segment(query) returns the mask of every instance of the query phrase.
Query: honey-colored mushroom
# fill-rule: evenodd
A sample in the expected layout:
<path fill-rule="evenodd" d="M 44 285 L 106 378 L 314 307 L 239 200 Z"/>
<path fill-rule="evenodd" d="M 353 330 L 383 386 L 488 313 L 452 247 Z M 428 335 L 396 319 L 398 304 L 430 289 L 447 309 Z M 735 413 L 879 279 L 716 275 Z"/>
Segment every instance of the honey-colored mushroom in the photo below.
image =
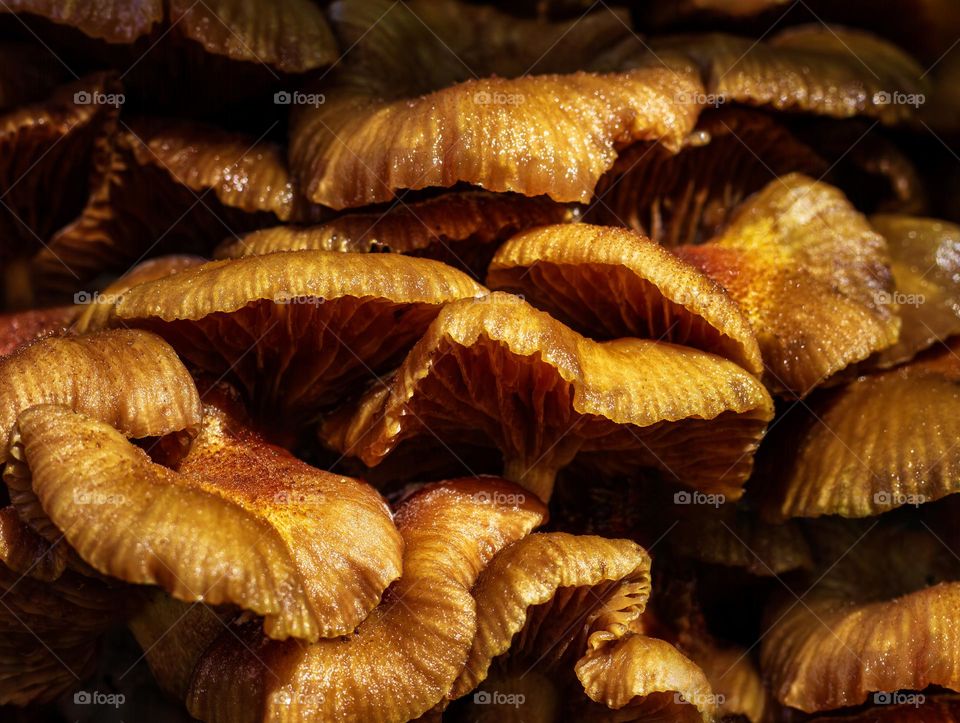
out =
<path fill-rule="evenodd" d="M 272 412 L 275 422 L 286 426 L 312 417 L 375 374 L 389 370 L 418 339 L 445 303 L 486 294 L 486 290 L 461 272 L 435 261 L 387 254 L 360 254 L 303 250 L 213 262 L 131 288 L 115 303 L 113 323 L 148 328 L 166 338 L 184 357 L 205 371 L 237 379 L 259 410 Z"/>
<path fill-rule="evenodd" d="M 743 204 L 722 234 L 701 246 L 684 246 L 677 253 L 720 283 L 741 307 L 757 336 L 766 369 L 765 383 L 781 394 L 804 396 L 832 374 L 897 342 L 900 323 L 894 306 L 887 302 L 894 289 L 886 242 L 851 205 L 838 189 L 798 174 L 791 174 L 775 180 Z"/>
<path fill-rule="evenodd" d="M 490 265 L 486 284 L 491 288 L 513 291 L 584 335 L 598 339 L 625 337 L 649 338 L 704 350 L 733 360 L 758 377 L 763 369 L 760 351 L 752 329 L 738 306 L 716 282 L 649 239 L 628 230 L 581 224 L 540 227 L 513 237 L 498 250 Z"/>
<path fill-rule="evenodd" d="M 421 715 L 442 701 L 465 662 L 476 630 L 477 608 L 470 591 L 478 574 L 500 549 L 527 535 L 546 515 L 542 504 L 520 488 L 490 477 L 433 484 L 408 497 L 397 509 L 396 521 L 405 543 L 402 577 L 387 590 L 380 605 L 362 622 L 353 635 L 306 645 L 265 640 L 257 622 L 234 625 L 205 650 L 194 670 L 186 703 L 192 715 L 210 723 L 226 722 L 335 720 L 340 721 L 406 721 Z"/>
<path fill-rule="evenodd" d="M 227 413 L 207 405 L 201 432 L 176 472 L 154 462 L 113 428 L 62 407 L 40 405 L 19 415 L 11 455 L 17 461 L 4 473 L 14 504 L 31 503 L 33 494 L 42 510 L 85 562 L 101 572 L 128 582 L 158 584 L 180 599 L 234 604 L 265 616 L 266 634 L 281 639 L 292 636 L 311 640 L 350 633 L 377 603 L 382 592 L 400 573 L 401 541 L 384 500 L 366 483 L 315 469 L 264 441 Z"/>
<path fill-rule="evenodd" d="M 333 22 L 351 54 L 314 90 L 325 94 L 323 104 L 295 107 L 291 122 L 291 164 L 309 199 L 339 209 L 391 200 L 398 191 L 467 183 L 493 191 L 512 191 L 532 196 L 545 194 L 558 201 L 588 201 L 599 176 L 611 166 L 620 148 L 637 140 L 659 140 L 675 151 L 694 124 L 700 109 L 695 98 L 703 89 L 692 67 L 667 67 L 643 58 L 644 49 L 623 17 L 613 12 L 592 13 L 576 22 L 552 23 L 519 20 L 491 8 L 480 8 L 454 0 L 392 4 L 386 1 L 343 0 L 332 7 Z"/>
<path fill-rule="evenodd" d="M 517 297 L 499 292 L 482 299 L 457 302 L 446 306 L 389 380 L 373 388 L 354 405 L 348 406 L 326 421 L 322 433 L 325 441 L 339 451 L 357 456 L 372 467 L 406 440 L 422 437 L 498 447 L 503 454 L 505 474 L 544 499 L 549 499 L 557 471 L 582 452 L 603 452 L 600 456 L 624 467 L 656 467 L 676 476 L 686 484 L 736 497 L 752 465 L 752 454 L 772 413 L 772 401 L 755 378 L 736 364 L 703 352 L 648 340 L 621 339 L 600 343 L 583 337 Z"/>
<path fill-rule="evenodd" d="M 0 314 L 0 357 L 9 355 L 23 345 L 44 337 L 61 335 L 71 327 L 78 312 L 73 306 L 61 306 L 44 309 L 33 309 L 25 311 Z"/>

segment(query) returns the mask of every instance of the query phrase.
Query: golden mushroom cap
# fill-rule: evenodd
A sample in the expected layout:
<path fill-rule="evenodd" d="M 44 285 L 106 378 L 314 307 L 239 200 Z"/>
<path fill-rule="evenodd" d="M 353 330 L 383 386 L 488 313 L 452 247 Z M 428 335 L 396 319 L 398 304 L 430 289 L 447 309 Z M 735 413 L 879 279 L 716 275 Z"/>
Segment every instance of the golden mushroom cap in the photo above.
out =
<path fill-rule="evenodd" d="M 292 642 L 266 641 L 256 625 L 236 625 L 210 645 L 195 667 L 187 703 L 192 715 L 211 722 L 326 720 L 351 721 L 405 721 L 421 715 L 442 701 L 465 663 L 476 628 L 476 605 L 470 591 L 479 573 L 499 550 L 525 536 L 544 519 L 545 509 L 539 501 L 516 486 L 493 478 L 472 478 L 427 486 L 400 504 L 395 520 L 404 540 L 403 576 L 387 590 L 380 605 L 361 623 L 353 635 L 302 646 Z"/>
<path fill-rule="evenodd" d="M 864 376 L 844 386 L 823 391 L 811 398 L 808 408 L 796 411 L 770 439 L 770 457 L 763 463 L 756 487 L 766 512 L 774 518 L 832 516 L 859 517 L 877 515 L 902 506 L 917 506 L 959 491 L 960 459 L 955 443 L 960 431 L 957 426 L 960 391 L 957 383 L 960 378 L 960 342 L 956 341 L 930 350 L 907 365 Z"/>
<path fill-rule="evenodd" d="M 162 22 L 164 15 L 164 4 L 161 0 L 46 0 L 11 0 L 2 5 L 2 12 L 35 14 L 56 23 L 76 28 L 86 35 L 113 43 L 130 43 L 151 32 L 154 26 Z"/>
<path fill-rule="evenodd" d="M 695 98 L 702 88 L 692 67 L 653 65 L 631 69 L 630 58 L 643 56 L 643 48 L 622 18 L 611 12 L 597 13 L 577 23 L 524 22 L 490 8 L 476 8 L 454 0 L 402 3 L 345 1 L 333 5 L 334 22 L 351 52 L 326 83 L 318 85 L 326 100 L 321 104 L 295 107 L 291 123 L 291 163 L 309 200 L 339 209 L 391 200 L 397 191 L 467 183 L 493 191 L 512 191 L 531 196 L 545 194 L 558 201 L 588 201 L 600 175 L 611 167 L 619 149 L 636 140 L 660 140 L 676 151 L 700 113 Z"/>
<path fill-rule="evenodd" d="M 833 524 L 821 527 L 822 564 L 811 575 L 811 581 L 799 604 L 793 595 L 782 594 L 770 607 L 769 631 L 761 645 L 761 664 L 777 699 L 783 704 L 809 713 L 860 705 L 874 692 L 922 691 L 932 685 L 957 690 L 960 686 L 954 641 L 960 633 L 960 622 L 956 615 L 960 584 L 956 581 L 960 566 L 941 541 L 928 531 L 873 524 Z"/>
<path fill-rule="evenodd" d="M 870 217 L 870 224 L 887 240 L 895 291 L 889 302 L 897 304 L 902 321 L 900 335 L 896 344 L 879 352 L 871 362 L 880 367 L 888 367 L 908 360 L 937 341 L 960 333 L 960 226 L 934 219 L 882 214 Z"/>
<path fill-rule="evenodd" d="M 362 482 L 315 469 L 266 442 L 216 407 L 206 407 L 202 431 L 176 472 L 154 462 L 112 427 L 61 407 L 45 406 L 31 408 L 19 416 L 12 455 L 17 461 L 5 475 L 16 505 L 32 504 L 32 494 L 51 521 L 85 562 L 103 573 L 130 582 L 160 585 L 178 599 L 234 604 L 265 616 L 264 629 L 269 636 L 281 639 L 291 636 L 311 640 L 350 633 L 376 605 L 384 589 L 399 576 L 402 544 L 385 503 L 374 489 Z"/>
<path fill-rule="evenodd" d="M 900 323 L 894 306 L 886 302 L 893 289 L 886 242 L 851 205 L 839 190 L 796 173 L 775 180 L 743 204 L 722 234 L 704 245 L 679 248 L 678 253 L 720 283 L 740 306 L 755 330 L 766 368 L 765 383 L 772 389 L 783 394 L 803 396 L 841 369 L 897 342 Z"/>
<path fill-rule="evenodd" d="M 6 440 L 20 413 L 32 406 L 44 404 L 63 405 L 109 424 L 131 437 L 139 438 L 162 436 L 173 432 L 196 429 L 201 421 L 201 404 L 194 381 L 171 347 L 156 335 L 137 330 L 112 330 L 86 336 L 43 339 L 22 347 L 11 355 L 0 359 L 0 460 L 7 460 L 9 448 Z"/>
<path fill-rule="evenodd" d="M 715 281 L 652 241 L 630 230 L 584 224 L 543 226 L 514 236 L 499 249 L 490 265 L 486 283 L 490 288 L 512 291 L 584 335 L 598 339 L 625 337 L 649 338 L 708 351 L 732 360 L 759 377 L 763 369 L 759 346 L 749 324 L 737 305 Z"/>
<path fill-rule="evenodd" d="M 665 467 L 687 483 L 736 495 L 750 470 L 752 452 L 772 414 L 772 401 L 754 377 L 732 362 L 695 350 L 647 340 L 623 339 L 600 343 L 587 339 L 515 296 L 498 292 L 479 300 L 463 300 L 446 306 L 390 379 L 325 421 L 321 435 L 328 444 L 373 466 L 405 440 L 423 436 L 500 447 L 507 475 L 548 500 L 556 472 L 580 452 L 596 452 L 609 463 L 632 467 Z M 691 439 L 698 439 L 696 460 L 688 446 Z"/>
<path fill-rule="evenodd" d="M 840 118 L 864 115 L 891 124 L 907 121 L 915 116 L 929 85 L 924 79 L 924 69 L 912 58 L 895 45 L 867 32 L 818 23 L 790 28 L 756 42 L 749 38 L 717 33 L 678 36 L 653 39 L 649 46 L 654 53 L 680 53 L 694 60 L 702 70 L 707 93 L 722 102 L 734 102 L 757 106 L 769 106 L 780 111 L 799 111 Z M 898 100 L 901 96 L 917 99 L 912 105 Z"/>
<path fill-rule="evenodd" d="M 277 412 L 276 421 L 284 424 L 313 416 L 348 392 L 350 383 L 360 383 L 393 365 L 424 331 L 445 303 L 486 294 L 486 290 L 461 272 L 435 261 L 388 254 L 360 254 L 303 250 L 212 262 L 128 289 L 114 305 L 113 323 L 150 328 L 166 338 L 184 357 L 205 371 L 237 379 L 258 408 Z"/>

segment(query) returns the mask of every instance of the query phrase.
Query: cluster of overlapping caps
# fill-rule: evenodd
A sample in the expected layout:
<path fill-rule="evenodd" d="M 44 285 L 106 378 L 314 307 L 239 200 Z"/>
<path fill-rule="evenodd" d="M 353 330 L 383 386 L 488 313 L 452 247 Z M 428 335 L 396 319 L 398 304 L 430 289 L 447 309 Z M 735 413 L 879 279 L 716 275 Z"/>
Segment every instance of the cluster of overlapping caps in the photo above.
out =
<path fill-rule="evenodd" d="M 0 318 L 0 457 L 5 485 L 0 520 L 0 705 L 35 706 L 69 693 L 95 666 L 107 630 L 128 623 L 160 685 L 203 721 L 608 720 L 766 720 L 852 708 L 856 720 L 957 720 L 960 709 L 960 562 L 950 494 L 960 490 L 960 293 L 960 227 L 925 217 L 948 175 L 913 163 L 910 145 L 957 133 L 957 62 L 946 57 L 930 73 L 899 46 L 858 29 L 796 24 L 754 40 L 721 33 L 634 34 L 677 22 L 701 25 L 760 27 L 770 3 L 651 3 L 629 13 L 603 6 L 573 19 L 517 19 L 492 8 L 447 1 L 344 0 L 326 8 L 304 1 L 5 2 L 0 50 L 3 293 L 10 312 Z M 863 2 L 836 9 L 811 1 L 806 11 L 849 12 L 934 62 L 960 24 L 949 2 L 890 3 L 889 18 Z M 195 119 L 251 124 L 290 113 L 257 137 Z"/>

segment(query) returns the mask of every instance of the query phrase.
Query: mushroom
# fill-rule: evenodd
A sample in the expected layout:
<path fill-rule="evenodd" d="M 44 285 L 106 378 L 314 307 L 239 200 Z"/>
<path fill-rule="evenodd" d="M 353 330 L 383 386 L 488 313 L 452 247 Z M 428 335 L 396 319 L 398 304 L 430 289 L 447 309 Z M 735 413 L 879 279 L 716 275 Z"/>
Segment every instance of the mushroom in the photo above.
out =
<path fill-rule="evenodd" d="M 78 217 L 58 231 L 33 262 L 34 272 L 51 293 L 64 288 L 72 290 L 100 274 L 126 269 L 151 254 L 177 252 L 208 254 L 220 240 L 282 221 L 310 218 L 317 213 L 301 203 L 291 180 L 279 145 L 240 133 L 232 133 L 197 123 L 151 119 L 123 123 L 98 185 Z"/>
<path fill-rule="evenodd" d="M 76 338 L 67 337 L 43 339 L 24 346 L 11 355 L 0 359 L 0 463 L 8 459 L 9 447 L 7 438 L 21 412 L 35 405 L 46 404 L 63 405 L 109 424 L 134 438 L 157 437 L 183 430 L 194 430 L 200 425 L 201 411 L 200 400 L 194 382 L 172 348 L 156 335 L 137 330 L 113 330 Z"/>
<path fill-rule="evenodd" d="M 867 32 L 817 23 L 789 28 L 757 41 L 744 37 L 715 33 L 657 38 L 650 43 L 651 53 L 680 53 L 695 61 L 701 69 L 708 96 L 720 103 L 733 102 L 755 106 L 768 106 L 777 110 L 799 111 L 839 118 L 865 115 L 890 125 L 911 120 L 916 115 L 918 103 L 896 102 L 895 97 L 921 98 L 929 90 L 924 71 L 916 61 L 896 46 Z"/>
<path fill-rule="evenodd" d="M 704 245 L 680 247 L 677 254 L 720 283 L 740 306 L 755 330 L 766 369 L 764 380 L 768 387 L 782 395 L 803 397 L 835 372 L 897 342 L 900 323 L 894 307 L 884 301 L 894 291 L 886 242 L 850 204 L 838 189 L 798 174 L 790 174 L 772 182 L 740 206 L 724 232 Z"/>
<path fill-rule="evenodd" d="M 762 499 L 765 511 L 773 518 L 832 516 L 859 517 L 876 515 L 904 505 L 915 506 L 960 491 L 960 453 L 954 445 L 960 433 L 957 423 L 960 406 L 960 339 L 935 347 L 907 365 L 861 377 L 846 385 L 818 393 L 805 407 L 794 410 L 779 426 L 769 441 L 769 451 L 751 488 Z"/>
<path fill-rule="evenodd" d="M 650 592 L 650 558 L 644 549 L 629 541 L 555 533 L 536 533 L 513 544 L 499 553 L 481 574 L 473 590 L 479 616 L 471 653 L 448 697 L 458 699 L 480 687 L 472 698 L 474 703 L 494 702 L 497 716 L 503 716 L 506 706 L 494 698 L 514 689 L 536 691 L 531 702 L 518 711 L 518 719 L 559 720 L 575 711 L 577 720 L 607 719 L 615 709 L 619 720 L 642 719 L 640 713 L 675 709 L 680 720 L 706 720 L 711 709 L 710 687 L 702 672 L 668 643 L 639 634 L 639 620 Z M 469 711 L 471 720 L 484 709 L 473 705 Z"/>
<path fill-rule="evenodd" d="M 184 357 L 205 371 L 237 380 L 260 411 L 271 413 L 274 423 L 291 426 L 310 419 L 371 376 L 390 369 L 417 340 L 445 303 L 486 294 L 485 289 L 460 272 L 436 261 L 394 255 L 299 251 L 212 262 L 131 288 L 115 302 L 112 323 L 151 329 L 167 339 Z"/>
<path fill-rule="evenodd" d="M 503 454 L 505 475 L 546 500 L 550 498 L 556 472 L 581 452 L 597 452 L 607 463 L 628 467 L 655 467 L 675 475 L 686 484 L 736 497 L 750 470 L 752 454 L 772 413 L 772 401 L 755 378 L 732 362 L 696 350 L 640 339 L 621 339 L 600 343 L 583 337 L 517 297 L 499 292 L 481 299 L 456 302 L 445 307 L 387 382 L 373 388 L 354 405 L 346 406 L 325 421 L 321 433 L 324 441 L 340 452 L 355 455 L 372 467 L 406 440 L 418 437 L 435 438 L 446 444 L 464 442 L 498 447 Z"/>
<path fill-rule="evenodd" d="M 227 412 L 206 405 L 202 430 L 176 471 L 157 464 L 113 427 L 60 406 L 34 406 L 18 416 L 10 463 L 4 475 L 16 507 L 26 506 L 34 516 L 37 505 L 85 562 L 102 573 L 130 582 L 160 585 L 179 600 L 231 603 L 265 616 L 263 627 L 272 638 L 296 637 L 308 640 L 348 634 L 366 617 L 390 582 L 399 576 L 402 545 L 388 509 L 377 493 L 365 483 L 316 469 L 268 443 Z"/>
<path fill-rule="evenodd" d="M 491 288 L 514 292 L 584 335 L 600 340 L 622 337 L 649 338 L 704 350 L 734 361 L 758 377 L 764 369 L 754 333 L 738 306 L 715 281 L 642 235 L 628 230 L 582 224 L 544 226 L 517 235 L 500 248 L 490 264 L 486 284 Z"/>
<path fill-rule="evenodd" d="M 444 195 L 395 207 L 384 212 L 358 212 L 342 215 L 322 225 L 303 227 L 279 226 L 253 232 L 239 239 L 229 239 L 215 251 L 215 258 L 236 258 L 279 251 L 318 250 L 351 252 L 386 251 L 433 258 L 482 278 L 497 246 L 512 234 L 529 227 L 572 220 L 576 214 L 574 210 L 543 198 L 532 198 L 511 194 L 494 194 L 479 192 L 463 192 Z"/>
<path fill-rule="evenodd" d="M 769 628 L 761 646 L 761 664 L 779 702 L 809 713 L 860 705 L 874 692 L 921 691 L 933 685 L 960 691 L 956 651 L 952 643 L 960 633 L 960 622 L 956 614 L 960 585 L 957 581 L 960 564 L 927 529 L 909 529 L 896 524 L 832 521 L 817 528 L 820 562 L 801 598 L 785 594 L 771 604 Z"/>
<path fill-rule="evenodd" d="M 349 721 L 405 721 L 423 714 L 443 700 L 466 661 L 476 629 L 477 607 L 470 591 L 478 574 L 499 550 L 521 538 L 542 521 L 545 511 L 540 502 L 517 487 L 493 478 L 474 478 L 428 485 L 401 502 L 395 520 L 404 540 L 403 575 L 385 593 L 382 601 L 350 636 L 307 644 L 266 640 L 258 622 L 235 622 L 200 653 L 190 678 L 187 706 L 193 716 L 213 722 L 328 720 Z M 151 644 L 149 636 L 140 642 Z"/>
<path fill-rule="evenodd" d="M 898 307 L 902 322 L 900 337 L 895 345 L 881 351 L 868 362 L 882 368 L 908 361 L 917 353 L 941 340 L 960 333 L 960 226 L 933 219 L 893 215 L 877 215 L 870 218 L 871 225 L 887 240 L 895 291 L 886 301 Z"/>
<path fill-rule="evenodd" d="M 703 112 L 696 127 L 679 153 L 673 153 L 658 143 L 637 143 L 621 152 L 613 167 L 599 181 L 594 200 L 583 216 L 587 222 L 616 226 L 627 226 L 668 247 L 704 242 L 721 231 L 737 205 L 777 177 L 792 172 L 801 172 L 819 179 L 830 171 L 829 164 L 809 145 L 800 140 L 781 120 L 755 110 L 722 108 Z"/>
<path fill-rule="evenodd" d="M 557 201 L 589 201 L 599 176 L 611 166 L 620 148 L 639 140 L 659 140 L 675 152 L 695 122 L 699 109 L 695 97 L 703 90 L 690 63 L 667 67 L 644 58 L 643 44 L 631 33 L 625 19 L 615 12 L 594 13 L 568 24 L 519 20 L 490 8 L 479 8 L 453 0 L 391 4 L 385 0 L 344 0 L 333 5 L 331 13 L 338 33 L 351 51 L 325 82 L 312 89 L 324 93 L 325 103 L 295 108 L 291 118 L 291 164 L 309 200 L 338 209 L 388 201 L 399 191 L 467 183 L 493 191 L 512 191 L 531 196 L 545 194 Z"/>
<path fill-rule="evenodd" d="M 34 309 L 0 314 L 0 358 L 10 355 L 23 345 L 45 337 L 62 335 L 70 328 L 77 314 L 76 308 L 72 306 L 61 306 L 44 309 Z"/>

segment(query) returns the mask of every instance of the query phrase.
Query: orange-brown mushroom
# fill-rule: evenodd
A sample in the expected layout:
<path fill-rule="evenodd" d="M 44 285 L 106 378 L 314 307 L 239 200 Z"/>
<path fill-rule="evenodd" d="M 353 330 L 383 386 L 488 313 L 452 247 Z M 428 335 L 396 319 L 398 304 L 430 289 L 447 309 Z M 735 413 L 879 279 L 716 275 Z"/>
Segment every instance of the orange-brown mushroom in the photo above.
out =
<path fill-rule="evenodd" d="M 581 224 L 539 227 L 514 237 L 499 249 L 490 265 L 486 283 L 490 288 L 512 291 L 584 335 L 597 339 L 625 337 L 648 338 L 705 350 L 736 362 L 758 377 L 764 371 L 756 336 L 738 306 L 715 281 L 650 240 L 630 230 Z"/>
<path fill-rule="evenodd" d="M 351 721 L 405 721 L 425 713 L 443 700 L 466 661 L 476 629 L 477 607 L 470 590 L 478 574 L 498 551 L 526 534 L 543 520 L 546 511 L 538 501 L 516 486 L 489 477 L 429 485 L 400 503 L 395 520 L 405 542 L 402 577 L 387 590 L 380 605 L 361 623 L 353 635 L 302 645 L 292 641 L 268 641 L 257 622 L 235 622 L 203 651 L 192 672 L 186 704 L 192 715 L 210 722 L 326 720 Z"/>
<path fill-rule="evenodd" d="M 444 308 L 389 381 L 372 388 L 357 404 L 346 407 L 324 423 L 322 434 L 326 442 L 341 452 L 357 456 L 372 467 L 406 440 L 436 438 L 446 445 L 462 442 L 498 447 L 503 454 L 505 475 L 549 500 L 556 472 L 581 452 L 592 452 L 623 467 L 658 467 L 687 484 L 736 497 L 752 465 L 752 454 L 772 413 L 772 401 L 755 378 L 736 364 L 703 352 L 648 340 L 620 339 L 601 343 L 587 339 L 517 297 L 499 292 L 482 299 L 458 301 Z"/>
<path fill-rule="evenodd" d="M 960 618 L 956 615 L 960 592 L 960 562 L 927 530 L 913 530 L 879 524 L 833 524 L 819 527 L 820 563 L 801 599 L 784 593 L 770 608 L 768 631 L 762 642 L 761 663 L 776 696 L 782 704 L 811 713 L 863 704 L 874 692 L 922 691 L 932 685 L 960 691 L 960 671 L 953 642 L 960 634 Z"/>
<path fill-rule="evenodd" d="M 960 339 L 947 346 L 938 345 L 905 366 L 864 376 L 843 386 L 822 391 L 805 407 L 793 410 L 769 439 L 769 455 L 765 455 L 755 487 L 768 513 L 775 518 L 831 516 L 858 517 L 877 515 L 898 507 L 920 505 L 960 491 L 960 450 L 956 445 L 960 405 Z"/>
<path fill-rule="evenodd" d="M 722 234 L 704 245 L 682 247 L 678 253 L 720 283 L 741 307 L 757 335 L 766 370 L 765 381 L 769 388 L 787 395 L 804 396 L 832 374 L 897 342 L 900 324 L 895 308 L 885 300 L 894 292 L 886 242 L 851 205 L 838 189 L 795 173 L 777 179 L 743 204 Z"/>
<path fill-rule="evenodd" d="M 291 118 L 291 163 L 309 199 L 339 209 L 391 200 L 398 191 L 467 183 L 493 191 L 512 191 L 531 196 L 545 194 L 558 201 L 588 201 L 599 176 L 611 166 L 620 148 L 638 140 L 662 140 L 666 147 L 677 150 L 700 112 L 695 97 L 703 90 L 690 63 L 667 67 L 644 58 L 643 44 L 633 35 L 625 18 L 612 11 L 591 14 L 576 22 L 552 23 L 519 20 L 491 8 L 476 7 L 453 0 L 401 3 L 343 0 L 332 7 L 334 25 L 351 52 L 319 88 L 326 98 L 322 104 L 297 106 Z"/>
<path fill-rule="evenodd" d="M 309 640 L 347 634 L 375 607 L 384 589 L 399 576 L 402 544 L 384 500 L 365 483 L 312 468 L 278 447 L 271 446 L 227 413 L 209 405 L 205 410 L 203 428 L 176 472 L 155 463 L 113 428 L 60 406 L 37 406 L 18 416 L 10 464 L 4 476 L 15 505 L 37 516 L 37 506 L 86 563 L 101 572 L 129 582 L 161 585 L 178 599 L 235 604 L 264 616 L 265 633 L 280 640 L 292 636 Z"/>
<path fill-rule="evenodd" d="M 486 294 L 486 290 L 461 272 L 435 261 L 394 255 L 299 251 L 212 262 L 157 280 L 135 286 L 122 295 L 113 309 L 113 323 L 148 328 L 165 337 L 184 357 L 206 371 L 236 379 L 261 411 L 273 413 L 272 422 L 287 426 L 312 417 L 375 374 L 389 370 L 418 339 L 445 303 Z"/>
<path fill-rule="evenodd" d="M 25 344 L 45 337 L 61 335 L 71 327 L 78 312 L 76 308 L 71 306 L 62 306 L 43 309 L 38 309 L 0 314 L 0 357 L 9 355 Z"/>

